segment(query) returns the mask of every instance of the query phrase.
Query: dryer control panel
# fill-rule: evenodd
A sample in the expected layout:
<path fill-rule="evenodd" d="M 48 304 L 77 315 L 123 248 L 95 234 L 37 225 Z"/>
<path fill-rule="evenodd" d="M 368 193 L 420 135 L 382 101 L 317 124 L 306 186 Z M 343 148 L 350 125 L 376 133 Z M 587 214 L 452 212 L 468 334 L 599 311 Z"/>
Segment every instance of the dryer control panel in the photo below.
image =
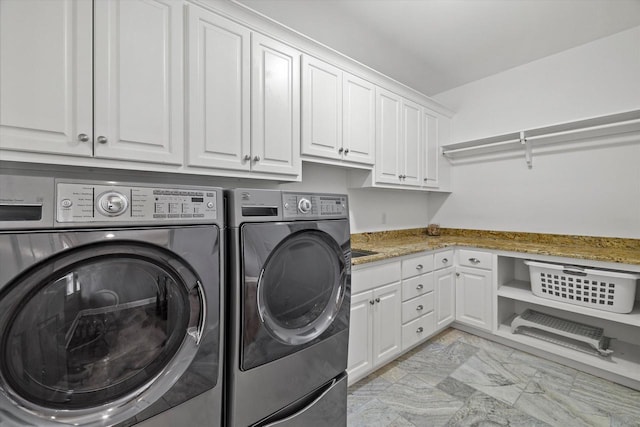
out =
<path fill-rule="evenodd" d="M 283 192 L 282 196 L 283 200 L 283 218 L 288 219 L 313 217 L 318 218 L 348 218 L 347 196 L 343 195 L 289 193 Z"/>
<path fill-rule="evenodd" d="M 128 185 L 124 184 L 61 182 L 56 182 L 56 222 L 63 223 L 128 222 L 137 224 L 143 222 L 200 222 L 204 220 L 216 220 L 218 216 L 217 195 L 220 190 L 215 188 L 181 188 Z"/>

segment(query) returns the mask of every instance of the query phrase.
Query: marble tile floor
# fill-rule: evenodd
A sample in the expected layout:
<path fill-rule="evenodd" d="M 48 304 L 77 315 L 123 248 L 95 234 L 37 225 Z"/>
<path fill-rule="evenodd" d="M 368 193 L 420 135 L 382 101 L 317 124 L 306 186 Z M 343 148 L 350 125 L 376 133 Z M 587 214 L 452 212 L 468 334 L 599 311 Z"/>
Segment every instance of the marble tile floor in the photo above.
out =
<path fill-rule="evenodd" d="M 455 329 L 449 329 L 353 385 L 348 389 L 348 427 L 419 427 L 442 426 L 555 426 L 562 427 L 585 426 L 604 426 L 617 427 L 640 426 L 640 392 L 625 387 L 588 374 Z"/>

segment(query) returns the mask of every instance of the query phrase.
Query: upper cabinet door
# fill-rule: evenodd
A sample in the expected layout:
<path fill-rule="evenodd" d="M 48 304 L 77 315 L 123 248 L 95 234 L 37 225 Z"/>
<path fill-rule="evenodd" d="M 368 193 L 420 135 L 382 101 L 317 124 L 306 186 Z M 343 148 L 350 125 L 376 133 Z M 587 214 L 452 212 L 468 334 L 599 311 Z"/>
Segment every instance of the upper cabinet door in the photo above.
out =
<path fill-rule="evenodd" d="M 188 61 L 187 65 L 188 89 L 187 129 L 188 165 L 195 166 L 241 170 L 249 170 L 251 166 L 250 155 L 250 35 L 249 29 L 196 6 L 189 5 L 187 10 L 188 18 Z"/>
<path fill-rule="evenodd" d="M 345 72 L 343 76 L 343 135 L 344 159 L 349 161 L 371 165 L 374 164 L 375 142 L 375 88 L 373 84 Z"/>
<path fill-rule="evenodd" d="M 377 181 L 395 184 L 400 184 L 401 148 L 401 111 L 402 99 L 393 93 L 377 87 L 376 94 L 376 161 L 375 168 Z"/>
<path fill-rule="evenodd" d="M 122 159 L 182 165 L 183 155 L 183 2 L 179 0 L 111 0 L 95 2 L 95 32 L 94 36 L 95 58 L 95 100 L 94 107 L 95 121 L 95 157 Z"/>
<path fill-rule="evenodd" d="M 438 163 L 439 155 L 438 126 L 439 124 L 438 117 L 426 110 L 423 110 L 423 136 L 424 140 L 423 145 L 423 185 L 435 187 L 438 186 Z"/>
<path fill-rule="evenodd" d="M 1 0 L 0 5 L 0 149 L 84 156 L 92 156 L 92 2 L 88 0 L 35 1 L 31 0 L 9 1 Z"/>
<path fill-rule="evenodd" d="M 423 141 L 422 136 L 422 110 L 419 105 L 407 100 L 403 100 L 402 105 L 402 114 L 403 130 L 402 135 L 403 139 L 402 150 L 403 177 L 401 182 L 405 185 L 412 185 L 417 186 L 421 185 L 421 167 L 422 163 L 421 159 L 421 155 L 423 151 L 422 146 Z"/>
<path fill-rule="evenodd" d="M 252 156 L 252 171 L 296 175 L 301 174 L 300 145 L 300 53 L 289 46 L 259 34 L 252 32 Z"/>
<path fill-rule="evenodd" d="M 304 55 L 302 65 L 302 154 L 318 156 L 331 159 L 341 159 L 343 155 L 342 130 L 342 70 L 309 56 Z"/>

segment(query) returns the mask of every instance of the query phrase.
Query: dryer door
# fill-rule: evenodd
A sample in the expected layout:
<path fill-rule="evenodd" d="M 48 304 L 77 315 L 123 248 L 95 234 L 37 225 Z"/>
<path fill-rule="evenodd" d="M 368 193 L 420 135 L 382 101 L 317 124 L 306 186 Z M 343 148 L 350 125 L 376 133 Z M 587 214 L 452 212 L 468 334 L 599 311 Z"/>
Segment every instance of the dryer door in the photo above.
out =
<path fill-rule="evenodd" d="M 348 325 L 350 270 L 348 263 L 349 244 L 348 227 L 345 221 L 325 221 L 321 223 L 248 224 L 243 229 L 244 275 L 244 322 L 243 369 L 249 369 L 298 350 L 345 329 Z"/>
<path fill-rule="evenodd" d="M 203 290 L 196 274 L 186 262 L 173 253 L 161 247 L 140 242 L 120 240 L 116 242 L 103 242 L 80 246 L 44 260 L 16 278 L 5 290 L 0 299 L 0 387 L 21 407 L 43 419 L 78 425 L 97 425 L 133 414 L 164 394 L 184 372 L 195 356 L 204 325 L 206 309 Z M 136 399 L 144 392 L 146 403 L 136 403 Z M 16 413 L 16 409 L 4 408 L 0 401 L 0 409 Z M 111 408 L 107 413 L 95 408 Z"/>

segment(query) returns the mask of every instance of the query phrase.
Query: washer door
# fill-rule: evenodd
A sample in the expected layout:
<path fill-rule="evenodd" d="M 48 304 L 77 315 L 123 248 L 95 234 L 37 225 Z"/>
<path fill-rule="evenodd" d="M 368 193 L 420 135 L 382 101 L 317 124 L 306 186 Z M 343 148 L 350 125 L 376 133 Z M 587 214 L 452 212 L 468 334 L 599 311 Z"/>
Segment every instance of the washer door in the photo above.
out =
<path fill-rule="evenodd" d="M 343 330 L 348 324 L 348 300 L 348 286 L 350 282 L 350 269 L 347 265 L 344 245 L 348 246 L 349 240 L 340 241 L 340 228 L 333 224 L 323 230 L 321 225 L 311 224 L 304 228 L 299 224 L 250 224 L 243 229 L 245 262 L 244 341 L 243 369 L 248 369 L 283 356 Z M 255 278 L 249 271 L 257 272 Z"/>
<path fill-rule="evenodd" d="M 205 319 L 204 294 L 197 276 L 185 262 L 163 248 L 132 241 L 119 241 L 113 244 L 102 243 L 75 248 L 35 266 L 14 281 L 0 303 L 5 313 L 0 316 L 0 382 L 12 399 L 29 412 L 53 419 L 91 423 L 100 413 L 90 409 L 109 404 L 115 406 L 128 404 L 145 390 L 157 398 L 168 390 L 185 370 L 195 355 Z M 158 377 L 170 367 L 172 377 L 158 382 Z"/>

